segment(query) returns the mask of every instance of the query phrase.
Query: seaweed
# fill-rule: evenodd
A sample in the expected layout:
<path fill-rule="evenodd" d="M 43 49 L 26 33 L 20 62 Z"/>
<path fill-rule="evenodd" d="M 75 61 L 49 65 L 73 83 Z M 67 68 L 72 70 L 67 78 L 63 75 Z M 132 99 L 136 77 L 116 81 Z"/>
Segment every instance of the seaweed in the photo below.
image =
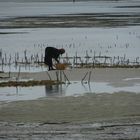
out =
<path fill-rule="evenodd" d="M 32 81 L 14 81 L 2 82 L 0 83 L 0 87 L 9 87 L 7 86 L 11 87 L 11 86 L 15 87 L 19 86 L 24 87 L 34 86 L 43 85 L 52 85 L 59 84 L 63 84 L 63 82 L 52 80 L 43 80 L 39 81 L 35 80 L 30 80 Z"/>

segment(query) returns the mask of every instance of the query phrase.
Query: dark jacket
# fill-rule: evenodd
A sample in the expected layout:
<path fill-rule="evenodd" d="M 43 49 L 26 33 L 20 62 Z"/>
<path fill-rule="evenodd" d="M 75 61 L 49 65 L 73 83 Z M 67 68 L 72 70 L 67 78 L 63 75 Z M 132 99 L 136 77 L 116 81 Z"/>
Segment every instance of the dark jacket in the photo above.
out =
<path fill-rule="evenodd" d="M 60 54 L 61 54 L 59 49 L 52 47 L 46 47 L 45 52 L 45 63 L 48 64 L 52 63 L 52 58 L 54 58 L 59 64 L 59 60 L 58 59 Z"/>

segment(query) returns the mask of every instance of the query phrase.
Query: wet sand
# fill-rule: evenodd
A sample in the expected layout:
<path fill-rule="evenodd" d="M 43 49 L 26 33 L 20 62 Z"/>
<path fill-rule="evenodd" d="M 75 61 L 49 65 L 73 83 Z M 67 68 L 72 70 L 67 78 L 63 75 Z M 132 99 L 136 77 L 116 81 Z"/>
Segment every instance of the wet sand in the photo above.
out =
<path fill-rule="evenodd" d="M 91 94 L 83 96 L 75 97 L 53 98 L 44 98 L 39 100 L 14 102 L 2 105 L 4 106 L 0 108 L 0 121 L 1 119 L 0 128 L 0 139 L 39 139 L 74 139 L 79 139 L 77 140 L 86 139 L 109 139 L 107 140 L 116 139 L 140 139 L 140 110 L 139 112 L 140 104 L 140 94 L 130 93 L 123 93 L 119 92 L 121 93 L 91 95 Z"/>
<path fill-rule="evenodd" d="M 41 28 L 46 28 L 67 27 L 65 28 L 74 27 L 109 27 L 126 26 L 130 25 L 132 26 L 139 25 L 140 22 L 139 13 L 132 14 L 126 13 L 128 14 L 121 13 L 117 14 L 109 13 L 94 13 L 96 14 L 88 13 L 82 13 L 80 14 L 68 14 L 53 16 L 39 17 L 33 16 L 35 17 L 20 17 L 12 18 L 7 20 L 1 21 L 0 19 L 0 28 Z M 117 19 L 120 18 L 119 20 Z M 131 18 L 131 23 L 130 21 Z"/>
<path fill-rule="evenodd" d="M 68 139 L 79 139 L 77 140 L 85 139 L 89 140 L 94 139 L 106 139 L 110 140 L 115 139 L 140 139 L 140 110 L 139 112 L 140 104 L 140 94 L 130 93 L 116 93 L 114 94 L 107 94 L 91 95 L 91 94 L 83 96 L 75 97 L 53 98 L 36 100 L 32 101 L 25 101 L 9 103 L 4 105 L 0 109 L 0 121 L 1 119 L 0 128 L 0 139 L 39 139 L 59 139 L 63 140 Z"/>
<path fill-rule="evenodd" d="M 86 73 L 90 74 L 89 73 L 91 70 L 90 82 L 107 82 L 111 84 L 113 86 L 121 86 L 119 87 L 126 86 L 130 86 L 136 83 L 140 83 L 140 69 L 138 68 L 73 68 L 71 69 L 64 70 L 64 72 L 67 77 L 69 81 L 80 81 L 85 77 Z M 51 71 L 47 72 L 48 71 L 40 72 L 31 72 L 33 73 L 27 72 L 22 72 L 19 74 L 17 72 L 15 72 L 11 73 L 12 81 L 13 77 L 15 78 L 19 76 L 19 79 L 34 80 L 57 80 L 56 72 L 60 73 L 60 71 L 53 70 L 55 71 Z M 8 77 L 9 73 L 1 73 L 1 77 Z M 88 74 L 84 80 L 84 81 L 88 81 L 89 77 L 89 75 Z M 62 81 L 64 81 L 64 77 L 62 72 Z"/>
<path fill-rule="evenodd" d="M 140 139 L 140 95 L 139 93 L 132 93 L 118 92 L 120 93 L 107 94 L 109 93 L 96 94 L 92 94 L 88 93 L 82 96 L 74 97 L 72 96 L 68 97 L 42 98 L 37 100 L 27 101 L 20 101 L 8 103 L 1 102 L 0 109 L 0 139 L 39 139 L 62 139 L 60 140 L 67 139 L 69 140 L 74 139 L 79 139 L 77 140 L 86 139 L 88 140 L 93 139 L 105 139 L 109 140 L 114 139 Z M 74 69 L 66 70 L 65 72 L 68 77 L 70 81 L 73 80 L 81 80 L 86 72 L 92 71 L 91 81 L 101 82 L 106 81 L 115 86 L 125 86 L 131 85 L 135 83 L 140 83 L 140 69 L 103 68 L 99 69 L 97 68 L 95 69 Z M 40 80 L 49 78 L 45 71 L 38 73 L 21 73 L 19 78 L 29 78 L 36 79 Z M 50 71 L 49 73 L 52 79 L 56 79 L 55 72 L 57 71 Z M 17 73 L 12 73 L 12 76 L 16 76 Z"/>
<path fill-rule="evenodd" d="M 75 97 L 71 96 L 67 97 L 43 98 L 36 100 L 28 101 L 0 102 L 0 140 L 23 140 L 27 139 L 32 140 L 101 140 L 140 140 L 140 91 L 137 93 L 132 93 L 121 92 L 110 94 L 106 93 L 98 94 L 88 93 L 82 96 Z M 53 27 L 56 31 L 57 27 L 62 28 L 78 27 L 81 31 L 81 28 L 90 27 L 106 28 L 118 27 L 122 29 L 119 32 L 124 32 L 123 27 L 125 28 L 129 26 L 127 34 L 119 34 L 118 30 L 111 30 L 111 32 L 116 32 L 116 34 L 110 34 L 118 39 L 123 38 L 122 45 L 130 42 L 125 37 L 126 35 L 130 38 L 133 50 L 138 45 L 132 42 L 138 42 L 139 36 L 139 25 L 140 20 L 139 15 L 139 3 L 129 4 L 126 5 L 122 0 L 120 4 L 117 0 L 116 5 L 108 3 L 106 8 L 101 6 L 105 4 L 101 1 L 101 5 L 96 6 L 96 0 L 92 6 L 80 7 L 80 9 L 76 6 L 74 10 L 68 11 L 69 7 L 63 10 L 64 4 L 58 8 L 58 4 L 51 7 L 51 10 L 46 11 L 51 5 L 47 7 L 43 2 L 43 7 L 39 4 L 31 6 L 24 5 L 24 3 L 20 3 L 22 8 L 19 8 L 19 5 L 15 3 L 9 5 L 5 12 L 5 5 L 1 7 L 4 11 L 1 12 L 4 19 L 0 19 L 0 28 L 9 30 L 1 30 L 0 34 L 6 36 L 2 38 L 2 48 L 8 47 L 8 51 L 12 52 L 13 48 L 10 50 L 12 44 L 17 51 L 19 46 L 26 46 L 28 48 L 37 42 L 46 42 L 50 44 L 62 45 L 65 41 L 68 45 L 73 42 L 73 40 L 68 43 L 64 37 L 65 33 L 57 31 L 56 33 L 62 33 L 58 36 L 62 35 L 62 43 L 59 42 L 61 38 L 54 36 L 54 32 L 52 32 L 53 36 L 52 38 L 56 38 L 56 43 L 55 40 L 50 41 L 50 34 L 48 31 L 42 32 L 45 28 Z M 121 87 L 132 86 L 135 84 L 140 85 L 140 69 L 102 68 L 97 68 L 93 69 L 69 69 L 64 71 L 70 81 L 81 81 L 84 77 L 86 73 L 92 71 L 90 79 L 91 82 L 106 82 L 115 87 Z M 25 73 L 11 73 L 11 78 L 2 78 L 4 81 L 9 80 L 15 80 L 16 78 L 28 80 L 30 79 L 35 80 L 49 80 L 47 79 L 57 80 L 56 71 L 49 72 Z M 93 38 L 94 41 L 100 44 L 100 40 L 104 40 L 101 36 L 101 39 Z M 36 28 L 44 28 L 39 32 L 31 32 Z M 139 51 L 134 51 L 128 50 L 137 57 Z M 1 77 L 7 77 L 9 73 L 0 74 Z M 10 40 L 17 42 L 16 43 L 4 44 Z M 122 48 L 118 53 L 121 57 L 121 52 L 125 53 Z M 15 40 L 13 37 L 7 38 L 7 36 L 14 34 Z M 99 30 L 93 30 L 92 34 L 101 31 Z M 85 34 L 86 29 L 79 33 L 81 34 Z M 103 35 L 108 35 L 108 32 L 104 31 Z M 136 26 L 137 33 L 132 27 Z M 92 49 L 94 45 L 100 47 L 92 42 Z M 87 47 L 90 46 L 90 43 L 83 46 Z M 88 13 L 82 13 L 83 9 Z M 88 81 L 88 75 L 85 80 Z M 23 39 L 19 38 L 20 35 L 25 35 L 20 37 Z M 90 36 L 90 32 L 86 35 Z M 41 39 L 37 38 L 41 35 Z M 110 37 L 105 40 L 112 39 Z M 23 38 L 27 39 L 24 42 Z M 47 15 L 50 11 L 52 12 L 48 15 Z M 21 41 L 18 42 L 17 38 Z M 17 33 L 18 37 L 15 37 Z M 26 36 L 30 34 L 32 36 Z M 132 40 L 136 38 L 138 40 Z M 28 44 L 24 43 L 28 41 Z M 82 39 L 81 37 L 80 44 Z"/>

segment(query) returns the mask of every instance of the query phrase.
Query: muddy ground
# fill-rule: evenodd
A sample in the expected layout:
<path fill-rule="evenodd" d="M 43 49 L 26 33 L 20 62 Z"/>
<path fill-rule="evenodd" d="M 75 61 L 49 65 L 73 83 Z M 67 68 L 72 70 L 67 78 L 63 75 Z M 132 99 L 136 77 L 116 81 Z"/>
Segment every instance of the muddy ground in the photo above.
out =
<path fill-rule="evenodd" d="M 5 102 L 0 102 L 0 140 L 12 140 L 10 139 L 19 140 L 23 140 L 27 139 L 36 140 L 46 140 L 50 139 L 65 140 L 104 140 L 102 139 L 110 140 L 115 139 L 132 140 L 136 140 L 140 139 L 140 96 L 139 92 L 135 93 L 131 93 L 120 91 L 120 92 L 111 94 L 105 93 L 100 94 L 92 93 L 87 93 L 81 96 L 76 97 L 72 96 L 66 97 L 46 97 L 35 100 L 27 101 Z M 139 69 L 112 69 L 107 68 L 103 69 L 93 69 L 92 70 L 91 81 L 102 82 L 109 82 L 113 86 L 133 86 L 136 82 L 139 86 L 140 78 L 140 73 Z M 73 70 L 66 70 L 65 72 L 70 80 L 81 80 L 84 74 L 92 69 L 71 69 Z M 19 78 L 24 79 L 30 78 L 37 80 L 45 79 L 49 79 L 48 75 L 45 71 L 40 73 L 21 73 Z M 56 79 L 55 71 L 48 72 L 52 79 Z M 13 77 L 17 75 L 17 73 L 12 73 L 11 76 Z M 2 76 L 6 76 L 7 73 L 3 73 Z"/>
<path fill-rule="evenodd" d="M 135 84 L 136 83 L 140 83 L 140 69 L 138 68 L 71 68 L 73 69 L 69 68 L 61 72 L 61 78 L 65 83 L 65 79 L 67 81 L 64 77 L 64 75 L 65 74 L 69 81 L 82 81 L 83 78 L 85 82 L 89 80 L 89 72 L 91 72 L 90 78 L 90 82 L 106 82 L 112 85 L 113 86 L 118 87 L 131 86 Z M 60 81 L 60 71 L 58 70 L 54 70 L 56 71 L 52 71 L 46 72 L 48 71 L 40 72 L 24 72 L 16 73 L 18 72 L 13 72 L 10 74 L 10 78 L 8 78 L 9 76 L 9 72 L 5 73 L 1 73 L 0 76 L 2 81 L 19 79 L 32 80 L 57 80 L 57 77 Z M 86 77 L 85 78 L 86 73 L 88 73 Z M 64 72 L 64 74 L 62 73 Z"/>
<path fill-rule="evenodd" d="M 83 13 L 81 14 L 66 14 L 57 16 L 41 17 L 35 17 L 37 16 L 31 17 L 19 17 L 2 20 L 0 20 L 0 28 L 38 28 L 43 28 L 64 27 L 103 27 L 113 27 L 122 26 L 135 25 L 139 25 L 140 20 L 139 15 L 139 13 L 131 14 L 127 13 L 127 14 L 122 13 L 117 14 L 103 13 L 97 13 L 93 14 L 89 13 Z M 3 34 L 2 32 L 1 34 Z"/>
<path fill-rule="evenodd" d="M 0 114 L 0 139 L 10 140 L 13 139 L 15 140 L 20 139 L 22 140 L 27 139 L 38 139 L 36 140 L 45 139 L 58 139 L 62 140 L 69 139 L 67 140 L 79 139 L 77 140 L 85 139 L 89 140 L 98 139 L 104 139 L 108 140 L 117 139 L 131 139 L 136 140 L 140 139 L 140 110 L 139 112 L 140 104 L 140 94 L 132 93 L 123 93 L 119 93 L 109 94 L 89 94 L 82 96 L 77 97 L 51 98 L 45 98 L 37 100 L 29 101 L 22 101 L 7 103 L 1 103 Z"/>

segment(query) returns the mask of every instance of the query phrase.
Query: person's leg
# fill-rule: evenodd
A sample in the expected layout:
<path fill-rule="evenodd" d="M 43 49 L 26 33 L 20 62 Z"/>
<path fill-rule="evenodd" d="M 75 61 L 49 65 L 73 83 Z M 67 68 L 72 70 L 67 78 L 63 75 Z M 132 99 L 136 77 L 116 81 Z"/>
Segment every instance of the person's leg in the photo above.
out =
<path fill-rule="evenodd" d="M 53 70 L 53 67 L 52 64 L 53 66 L 52 62 L 52 58 L 49 58 L 47 61 L 49 69 L 49 70 Z"/>
<path fill-rule="evenodd" d="M 51 70 L 52 70 L 52 59 L 49 57 L 45 57 L 44 62 L 47 66 L 48 64 L 48 69 Z"/>

